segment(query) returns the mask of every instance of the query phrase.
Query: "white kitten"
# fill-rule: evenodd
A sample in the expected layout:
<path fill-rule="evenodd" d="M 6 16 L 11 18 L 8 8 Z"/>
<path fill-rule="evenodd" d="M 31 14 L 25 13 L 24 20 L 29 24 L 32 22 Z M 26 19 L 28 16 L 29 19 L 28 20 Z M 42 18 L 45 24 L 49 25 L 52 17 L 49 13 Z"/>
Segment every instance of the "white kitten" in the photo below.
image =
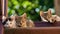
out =
<path fill-rule="evenodd" d="M 16 28 L 16 25 L 15 16 L 11 16 L 10 18 L 7 18 L 6 25 L 5 23 L 4 27 L 12 28 Z"/>

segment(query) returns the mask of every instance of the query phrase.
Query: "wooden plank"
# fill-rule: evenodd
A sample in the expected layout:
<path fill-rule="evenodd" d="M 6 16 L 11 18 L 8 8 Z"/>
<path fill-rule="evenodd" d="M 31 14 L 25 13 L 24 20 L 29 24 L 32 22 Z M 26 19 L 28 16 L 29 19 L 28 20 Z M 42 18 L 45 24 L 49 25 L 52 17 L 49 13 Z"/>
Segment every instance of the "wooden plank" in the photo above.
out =
<path fill-rule="evenodd" d="M 5 34 L 60 34 L 60 27 L 36 27 L 34 28 L 25 28 L 13 29 L 5 29 Z"/>
<path fill-rule="evenodd" d="M 8 0 L 3 0 L 1 1 L 2 3 L 2 15 L 6 16 L 7 18 L 8 14 L 7 12 L 8 10 Z"/>

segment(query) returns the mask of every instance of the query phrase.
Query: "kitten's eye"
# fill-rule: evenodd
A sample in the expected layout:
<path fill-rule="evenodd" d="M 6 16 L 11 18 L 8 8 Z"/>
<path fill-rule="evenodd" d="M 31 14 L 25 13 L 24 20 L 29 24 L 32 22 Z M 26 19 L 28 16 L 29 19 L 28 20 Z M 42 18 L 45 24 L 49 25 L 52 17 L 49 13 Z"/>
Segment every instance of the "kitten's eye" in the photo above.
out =
<path fill-rule="evenodd" d="M 52 20 L 53 22 L 53 19 Z"/>
<path fill-rule="evenodd" d="M 22 23 L 24 23 L 23 19 L 21 22 Z"/>
<path fill-rule="evenodd" d="M 11 17 L 10 19 L 9 17 L 9 21 L 12 21 Z"/>
<path fill-rule="evenodd" d="M 8 19 L 4 20 L 7 21 L 8 21 Z"/>

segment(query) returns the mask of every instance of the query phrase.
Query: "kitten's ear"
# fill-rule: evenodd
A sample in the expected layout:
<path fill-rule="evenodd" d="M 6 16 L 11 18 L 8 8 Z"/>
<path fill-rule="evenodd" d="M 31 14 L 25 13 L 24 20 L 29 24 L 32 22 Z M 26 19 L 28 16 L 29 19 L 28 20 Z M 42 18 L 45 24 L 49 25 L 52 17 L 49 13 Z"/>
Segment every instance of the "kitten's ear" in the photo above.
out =
<path fill-rule="evenodd" d="M 44 14 L 44 12 L 42 11 L 40 11 L 40 16 L 43 16 Z"/>
<path fill-rule="evenodd" d="M 6 16 L 2 16 L 2 19 L 3 21 L 7 19 L 7 17 Z"/>
<path fill-rule="evenodd" d="M 27 14 L 25 13 L 20 17 L 26 18 L 27 16 Z"/>
<path fill-rule="evenodd" d="M 15 20 L 15 16 L 10 16 L 11 19 Z"/>
<path fill-rule="evenodd" d="M 49 9 L 47 13 L 50 14 L 52 14 L 51 10 Z"/>

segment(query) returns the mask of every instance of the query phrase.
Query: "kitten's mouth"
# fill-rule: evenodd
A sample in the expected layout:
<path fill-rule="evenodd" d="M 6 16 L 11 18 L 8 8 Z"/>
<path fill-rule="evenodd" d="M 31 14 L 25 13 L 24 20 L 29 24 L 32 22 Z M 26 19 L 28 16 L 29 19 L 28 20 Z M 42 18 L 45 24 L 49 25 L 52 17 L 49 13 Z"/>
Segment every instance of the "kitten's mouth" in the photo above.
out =
<path fill-rule="evenodd" d="M 6 28 L 10 28 L 10 26 L 6 25 L 3 26 Z"/>

